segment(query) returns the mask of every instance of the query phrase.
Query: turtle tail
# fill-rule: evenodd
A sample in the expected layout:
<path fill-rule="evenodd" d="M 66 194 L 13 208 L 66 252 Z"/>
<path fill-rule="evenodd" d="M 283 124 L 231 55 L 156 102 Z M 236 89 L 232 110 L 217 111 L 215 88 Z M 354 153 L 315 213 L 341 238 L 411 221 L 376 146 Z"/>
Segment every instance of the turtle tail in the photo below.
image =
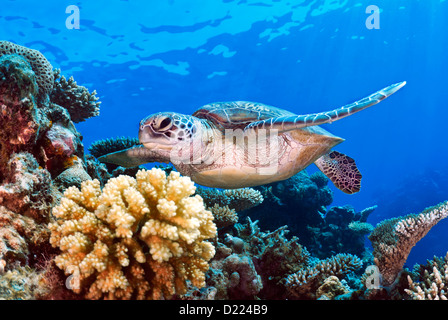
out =
<path fill-rule="evenodd" d="M 276 129 L 280 133 L 295 130 L 306 127 L 319 125 L 332 122 L 346 117 L 367 108 L 380 102 L 394 93 L 407 83 L 404 81 L 389 86 L 372 94 L 371 95 L 353 103 L 331 111 L 312 114 L 293 116 L 284 116 L 272 118 L 260 121 L 254 122 L 245 127 L 245 131 L 249 130 L 268 129 Z"/>

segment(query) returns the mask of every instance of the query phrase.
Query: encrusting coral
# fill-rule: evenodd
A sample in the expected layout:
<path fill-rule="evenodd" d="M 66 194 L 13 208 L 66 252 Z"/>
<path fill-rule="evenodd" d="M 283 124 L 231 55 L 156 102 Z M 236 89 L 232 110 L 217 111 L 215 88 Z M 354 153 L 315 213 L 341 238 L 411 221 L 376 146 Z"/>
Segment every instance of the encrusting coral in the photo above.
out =
<path fill-rule="evenodd" d="M 87 289 L 87 298 L 92 299 L 107 298 L 111 299 L 148 298 L 153 299 L 170 298 L 174 293 L 181 294 L 186 291 L 188 279 L 195 286 L 200 288 L 205 285 L 205 273 L 209 267 L 208 262 L 215 253 L 214 245 L 204 240 L 214 238 L 217 232 L 211 212 L 206 210 L 200 196 L 192 196 L 196 190 L 193 182 L 187 177 L 181 177 L 178 172 L 171 172 L 168 177 L 162 169 L 139 170 L 135 179 L 124 175 L 110 179 L 101 192 L 99 180 L 82 182 L 81 190 L 74 187 L 67 189 L 59 205 L 52 210 L 56 220 L 50 224 L 51 236 L 50 241 L 52 245 L 61 249 L 62 253 L 55 259 L 57 266 L 79 281 L 80 286 L 75 290 L 80 293 Z"/>
<path fill-rule="evenodd" d="M 41 285 L 44 281 L 44 272 L 37 272 L 27 266 L 23 267 L 19 267 L 13 270 L 10 270 L 4 273 L 0 273 L 0 300 L 31 300 L 44 296 L 48 293 L 48 288 Z"/>
<path fill-rule="evenodd" d="M 369 237 L 373 247 L 374 262 L 378 267 L 383 279 L 383 286 L 389 286 L 393 285 L 404 265 L 411 250 L 419 240 L 423 238 L 428 233 L 430 229 L 440 221 L 448 216 L 448 201 L 447 201 L 436 206 L 428 208 L 419 214 L 411 214 L 401 217 L 386 220 L 377 225 Z"/>
<path fill-rule="evenodd" d="M 331 300 L 337 297 L 338 296 L 349 293 L 349 288 L 348 288 L 342 284 L 340 280 L 335 276 L 331 276 L 326 279 L 325 279 L 324 283 L 320 286 L 316 292 L 316 297 L 321 300 Z"/>

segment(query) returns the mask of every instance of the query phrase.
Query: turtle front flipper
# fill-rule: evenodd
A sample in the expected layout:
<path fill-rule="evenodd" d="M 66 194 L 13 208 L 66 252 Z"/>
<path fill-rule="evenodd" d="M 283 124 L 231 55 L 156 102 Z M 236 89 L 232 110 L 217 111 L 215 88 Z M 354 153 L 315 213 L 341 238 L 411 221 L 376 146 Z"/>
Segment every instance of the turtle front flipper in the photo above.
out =
<path fill-rule="evenodd" d="M 359 192 L 361 187 L 361 180 L 362 176 L 356 165 L 355 161 L 350 157 L 342 153 L 335 151 L 331 151 L 317 159 L 315 162 L 316 166 L 331 180 L 336 187 L 345 193 L 350 194 Z"/>
<path fill-rule="evenodd" d="M 282 116 L 263 120 L 254 122 L 246 126 L 244 130 L 271 129 L 276 129 L 280 133 L 300 129 L 306 127 L 319 125 L 332 122 L 346 117 L 378 103 L 393 94 L 407 83 L 404 81 L 399 83 L 394 84 L 376 92 L 367 97 L 353 103 L 331 111 L 312 114 L 293 116 Z"/>
<path fill-rule="evenodd" d="M 100 157 L 97 159 L 101 162 L 115 164 L 126 168 L 135 167 L 146 163 L 153 162 L 161 162 L 168 163 L 167 159 L 152 150 L 146 148 L 142 146 L 138 146 L 107 154 Z"/>

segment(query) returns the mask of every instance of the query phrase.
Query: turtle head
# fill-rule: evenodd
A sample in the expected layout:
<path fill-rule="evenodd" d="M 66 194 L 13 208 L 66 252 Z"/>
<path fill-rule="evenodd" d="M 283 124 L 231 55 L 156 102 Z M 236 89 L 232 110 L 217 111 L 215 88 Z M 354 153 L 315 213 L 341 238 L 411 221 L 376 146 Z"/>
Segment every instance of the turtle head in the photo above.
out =
<path fill-rule="evenodd" d="M 198 136 L 198 126 L 200 126 L 200 120 L 193 116 L 180 114 L 172 112 L 158 112 L 160 113 L 153 114 L 145 118 L 140 122 L 139 137 L 140 142 L 148 149 L 160 149 L 171 150 L 175 145 L 177 147 L 189 144 Z"/>

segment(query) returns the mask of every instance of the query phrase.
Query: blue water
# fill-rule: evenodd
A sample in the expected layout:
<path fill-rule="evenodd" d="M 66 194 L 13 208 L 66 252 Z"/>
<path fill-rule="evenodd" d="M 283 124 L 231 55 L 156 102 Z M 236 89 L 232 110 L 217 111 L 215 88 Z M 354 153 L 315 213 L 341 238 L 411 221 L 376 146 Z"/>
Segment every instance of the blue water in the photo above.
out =
<path fill-rule="evenodd" d="M 303 114 L 330 110 L 363 97 L 390 84 L 405 80 L 408 84 L 396 94 L 370 109 L 323 127 L 347 140 L 336 149 L 355 158 L 364 177 L 361 193 L 349 196 L 334 188 L 334 205 L 352 204 L 357 210 L 376 204 L 378 208 L 368 219 L 373 225 L 383 219 L 414 212 L 448 199 L 447 140 L 446 126 L 448 53 L 447 23 L 448 0 L 299 1 L 289 0 L 162 0 L 57 1 L 3 0 L 0 15 L 0 38 L 39 50 L 66 76 L 73 75 L 79 84 L 96 90 L 102 102 L 101 115 L 76 126 L 83 135 L 86 148 L 95 140 L 119 136 L 137 136 L 138 120 L 155 111 L 173 111 L 191 113 L 200 106 L 213 101 L 246 100 L 261 102 Z M 412 251 L 408 263 L 423 262 L 435 255 L 444 255 L 448 249 L 448 221 L 442 221 Z M 380 7 L 379 29 L 368 29 L 366 9 L 370 4 Z M 75 4 L 80 11 L 80 29 L 67 29 L 66 20 L 72 21 L 66 7 Z"/>

